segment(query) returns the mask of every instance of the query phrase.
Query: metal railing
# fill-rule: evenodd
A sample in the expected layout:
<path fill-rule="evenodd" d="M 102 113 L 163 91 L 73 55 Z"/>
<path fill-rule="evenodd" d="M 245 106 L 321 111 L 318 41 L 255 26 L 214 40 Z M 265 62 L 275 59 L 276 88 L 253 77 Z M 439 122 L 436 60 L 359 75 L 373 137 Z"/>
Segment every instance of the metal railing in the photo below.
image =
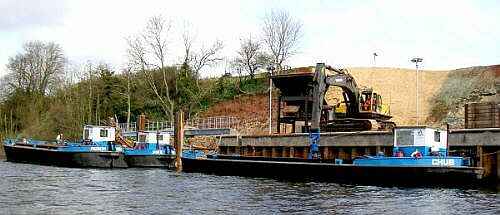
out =
<path fill-rule="evenodd" d="M 136 122 L 131 122 L 133 123 L 118 123 L 118 128 L 123 132 L 134 132 L 138 129 L 137 128 Z"/>
<path fill-rule="evenodd" d="M 186 127 L 190 127 L 200 129 L 221 129 L 225 128 L 234 129 L 238 129 L 240 124 L 240 120 L 236 117 L 230 116 L 221 116 L 217 117 L 197 118 L 196 119 L 188 120 L 186 123 Z M 145 123 L 144 131 L 148 131 L 169 130 L 174 128 L 174 123 L 171 121 L 150 121 Z M 136 132 L 138 128 L 136 121 L 131 123 L 118 123 L 118 128 L 123 132 Z"/>
<path fill-rule="evenodd" d="M 150 122 L 146 122 L 145 125 L 145 131 L 157 131 L 173 129 L 174 127 L 174 125 L 172 121 L 152 121 Z"/>
<path fill-rule="evenodd" d="M 238 129 L 240 122 L 240 121 L 237 117 L 229 116 L 221 116 L 219 117 L 198 118 L 196 119 L 190 120 L 187 122 L 187 126 L 193 127 L 201 129 L 218 129 L 223 128 Z"/>

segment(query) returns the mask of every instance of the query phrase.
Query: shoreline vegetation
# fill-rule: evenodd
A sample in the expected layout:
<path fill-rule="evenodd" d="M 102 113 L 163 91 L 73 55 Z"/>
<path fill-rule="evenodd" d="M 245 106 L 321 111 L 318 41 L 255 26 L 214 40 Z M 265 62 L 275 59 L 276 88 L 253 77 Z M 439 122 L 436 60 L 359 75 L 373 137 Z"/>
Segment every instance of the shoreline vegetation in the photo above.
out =
<path fill-rule="evenodd" d="M 79 66 L 69 63 L 61 46 L 55 42 L 29 41 L 25 43 L 21 52 L 9 58 L 7 66 L 8 74 L 0 78 L 0 139 L 22 137 L 50 140 L 62 132 L 68 140 L 80 140 L 82 124 L 102 125 L 112 116 L 120 122 L 134 122 L 140 114 L 145 114 L 152 121 L 168 121 L 173 119 L 176 112 L 182 110 L 188 119 L 215 116 L 236 116 L 246 123 L 243 127 L 255 128 L 251 132 L 258 133 L 265 130 L 267 118 L 268 71 L 286 69 L 293 56 L 301 54 L 298 49 L 304 35 L 302 22 L 287 12 L 278 10 L 269 12 L 264 16 L 258 34 L 240 38 L 240 46 L 231 57 L 221 57 L 221 51 L 224 47 L 224 41 L 199 42 L 189 28 L 173 29 L 172 21 L 159 16 L 154 16 L 147 20 L 143 30 L 126 38 L 128 65 L 117 69 L 104 62 L 88 62 Z M 463 105 L 468 102 L 489 101 L 498 101 L 500 66 L 482 66 L 446 71 L 421 71 L 419 95 L 420 120 L 432 125 L 448 123 L 459 128 L 463 123 Z M 407 69 L 366 67 L 349 69 L 360 85 L 374 87 L 391 106 L 391 112 L 397 125 L 415 124 L 415 71 Z M 166 56 L 173 40 L 183 43 L 182 56 Z M 223 75 L 216 78 L 205 78 L 209 72 L 219 72 L 222 64 L 226 69 Z M 181 38 L 173 38 L 173 31 L 183 32 Z M 166 62 L 173 57 L 181 60 L 175 62 Z"/>

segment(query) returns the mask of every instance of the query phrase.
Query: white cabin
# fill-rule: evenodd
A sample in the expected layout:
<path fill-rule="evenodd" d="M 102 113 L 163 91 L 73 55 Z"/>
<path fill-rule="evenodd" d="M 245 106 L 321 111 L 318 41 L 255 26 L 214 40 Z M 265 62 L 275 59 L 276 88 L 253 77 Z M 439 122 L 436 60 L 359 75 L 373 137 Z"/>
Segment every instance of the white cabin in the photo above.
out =
<path fill-rule="evenodd" d="M 114 127 L 106 126 L 102 126 L 86 125 L 84 126 L 83 135 L 83 139 L 86 140 L 90 140 L 94 142 L 109 141 L 114 141 L 115 139 L 115 129 Z"/>
<path fill-rule="evenodd" d="M 143 132 L 138 132 L 137 135 L 138 135 L 137 142 L 142 143 L 155 144 L 166 145 L 170 145 L 170 133 L 166 131 L 154 132 L 156 131 L 145 131 Z"/>
<path fill-rule="evenodd" d="M 411 127 L 399 127 L 395 128 L 394 133 L 394 147 L 409 147 L 413 146 L 418 147 L 427 147 L 441 150 L 445 150 L 447 146 L 447 131 L 439 129 L 423 126 L 413 126 Z"/>

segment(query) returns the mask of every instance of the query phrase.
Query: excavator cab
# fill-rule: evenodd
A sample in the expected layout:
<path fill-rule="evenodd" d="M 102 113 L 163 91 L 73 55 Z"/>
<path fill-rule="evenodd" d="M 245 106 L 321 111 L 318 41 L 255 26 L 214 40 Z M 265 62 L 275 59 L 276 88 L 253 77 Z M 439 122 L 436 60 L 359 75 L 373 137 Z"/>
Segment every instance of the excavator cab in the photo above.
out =
<path fill-rule="evenodd" d="M 360 97 L 359 102 L 360 100 L 360 112 L 368 112 L 386 115 L 390 115 L 390 110 L 389 105 L 383 103 L 382 97 L 381 95 L 376 93 L 370 88 L 366 88 L 361 90 Z"/>

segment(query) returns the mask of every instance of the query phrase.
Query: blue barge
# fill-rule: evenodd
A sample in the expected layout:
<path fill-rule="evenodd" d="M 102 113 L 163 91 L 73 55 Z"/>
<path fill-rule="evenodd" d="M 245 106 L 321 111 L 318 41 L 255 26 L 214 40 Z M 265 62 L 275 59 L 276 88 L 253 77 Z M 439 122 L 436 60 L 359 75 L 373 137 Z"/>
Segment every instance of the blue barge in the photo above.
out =
<path fill-rule="evenodd" d="M 123 152 L 123 146 L 115 144 L 115 128 L 106 126 L 94 126 L 88 125 L 84 127 L 82 142 L 55 142 L 39 141 L 28 139 L 5 140 L 3 144 L 7 161 L 14 162 L 29 163 L 47 165 L 70 167 L 83 167 L 106 168 L 123 168 L 128 167 Z"/>
<path fill-rule="evenodd" d="M 136 135 L 135 147 L 131 148 L 124 148 L 124 152 L 126 161 L 129 167 L 158 167 L 173 168 L 175 159 L 175 152 L 170 142 L 170 133 L 166 131 L 139 131 Z"/>
<path fill-rule="evenodd" d="M 124 168 L 129 167 L 159 167 L 172 168 L 175 160 L 175 152 L 170 143 L 170 134 L 165 131 L 150 132 L 146 131 L 136 133 L 133 141 L 127 140 L 117 134 L 115 127 L 107 126 L 99 126 L 85 125 L 83 131 L 83 140 L 80 142 L 67 142 L 57 141 L 51 142 L 26 139 L 8 140 L 4 141 L 4 148 L 7 161 L 48 165 L 70 167 Z"/>
<path fill-rule="evenodd" d="M 355 158 L 353 162 L 348 164 L 339 159 L 331 160 L 324 160 L 317 156 L 309 156 L 310 159 L 292 158 L 249 157 L 237 155 L 233 156 L 221 155 L 202 157 L 183 157 L 183 170 L 190 172 L 202 172 L 229 175 L 258 176 L 269 177 L 302 179 L 307 178 L 313 178 L 322 180 L 359 183 L 394 184 L 469 184 L 481 181 L 484 173 L 483 168 L 469 166 L 469 159 L 462 157 L 447 156 L 447 132 L 425 127 L 401 127 L 394 130 L 394 156 L 387 157 L 382 155 L 376 156 L 366 156 Z M 317 134 L 310 136 L 315 136 L 314 144 L 320 144 Z"/>

